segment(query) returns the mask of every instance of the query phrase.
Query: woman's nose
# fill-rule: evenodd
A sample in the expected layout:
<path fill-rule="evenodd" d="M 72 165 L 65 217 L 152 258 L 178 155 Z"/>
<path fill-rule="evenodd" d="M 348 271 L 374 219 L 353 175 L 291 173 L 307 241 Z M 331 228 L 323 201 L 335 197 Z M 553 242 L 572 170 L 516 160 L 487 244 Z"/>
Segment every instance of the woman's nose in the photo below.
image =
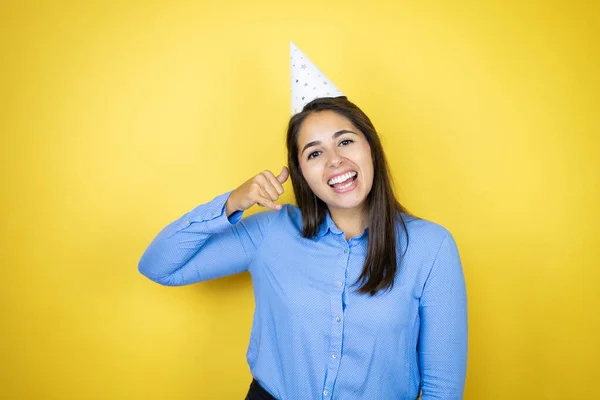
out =
<path fill-rule="evenodd" d="M 341 163 L 342 161 L 342 157 L 335 152 L 332 152 L 329 159 L 329 166 L 333 168 L 334 168 L 338 167 Z"/>

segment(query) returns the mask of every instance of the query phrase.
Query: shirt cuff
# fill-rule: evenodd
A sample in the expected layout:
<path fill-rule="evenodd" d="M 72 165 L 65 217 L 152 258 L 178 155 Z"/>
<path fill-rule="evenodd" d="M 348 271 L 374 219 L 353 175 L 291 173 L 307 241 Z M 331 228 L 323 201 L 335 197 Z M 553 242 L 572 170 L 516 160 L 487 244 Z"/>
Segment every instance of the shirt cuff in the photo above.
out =
<path fill-rule="evenodd" d="M 181 220 L 181 229 L 190 232 L 217 232 L 225 229 L 239 222 L 243 215 L 243 211 L 236 211 L 228 218 L 226 214 L 226 209 L 225 205 L 232 191 L 228 191 L 209 202 L 198 206 L 183 216 Z"/>

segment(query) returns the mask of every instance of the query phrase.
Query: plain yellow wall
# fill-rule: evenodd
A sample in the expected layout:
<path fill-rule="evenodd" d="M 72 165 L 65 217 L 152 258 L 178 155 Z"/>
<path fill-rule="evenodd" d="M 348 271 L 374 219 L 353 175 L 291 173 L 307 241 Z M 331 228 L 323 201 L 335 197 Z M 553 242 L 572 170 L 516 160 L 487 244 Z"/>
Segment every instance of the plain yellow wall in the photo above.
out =
<path fill-rule="evenodd" d="M 1 367 L 0 398 L 21 399 L 242 399 L 251 379 L 245 360 L 253 308 L 251 281 L 247 273 L 181 288 L 160 287 L 137 273 L 137 262 L 146 246 L 162 227 L 197 205 L 235 187 L 264 168 L 279 171 L 285 160 L 284 133 L 289 114 L 289 40 L 298 45 L 348 96 L 367 112 L 381 133 L 401 201 L 416 214 L 447 226 L 459 244 L 468 287 L 470 341 L 465 399 L 600 399 L 599 349 L 600 125 L 599 121 L 600 13 L 598 2 L 480 2 L 458 1 L 338 2 L 309 0 L 301 2 L 38 2 L 2 2 L 0 9 L 0 112 L 2 191 Z M 289 181 L 283 202 L 293 202 Z"/>

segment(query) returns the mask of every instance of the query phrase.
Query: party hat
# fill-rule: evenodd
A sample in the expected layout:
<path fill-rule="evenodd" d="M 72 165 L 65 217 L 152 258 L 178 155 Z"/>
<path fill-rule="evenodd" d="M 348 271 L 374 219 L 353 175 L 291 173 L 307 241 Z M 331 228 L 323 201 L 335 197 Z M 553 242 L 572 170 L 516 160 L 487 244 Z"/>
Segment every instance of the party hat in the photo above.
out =
<path fill-rule="evenodd" d="M 302 111 L 303 107 L 308 103 L 316 98 L 345 96 L 331 81 L 327 76 L 321 72 L 307 56 L 290 41 L 290 53 L 291 59 L 290 63 L 291 69 L 291 107 L 292 115 Z"/>

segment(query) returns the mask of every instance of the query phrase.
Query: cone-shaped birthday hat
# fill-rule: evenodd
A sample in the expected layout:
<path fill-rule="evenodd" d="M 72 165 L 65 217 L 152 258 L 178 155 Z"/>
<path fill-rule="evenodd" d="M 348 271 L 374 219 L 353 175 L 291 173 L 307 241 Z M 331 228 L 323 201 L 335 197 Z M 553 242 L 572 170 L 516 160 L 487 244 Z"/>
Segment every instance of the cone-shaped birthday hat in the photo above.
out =
<path fill-rule="evenodd" d="M 292 115 L 302 111 L 303 107 L 308 103 L 316 98 L 346 96 L 309 60 L 307 56 L 290 41 L 291 91 L 291 107 Z"/>

